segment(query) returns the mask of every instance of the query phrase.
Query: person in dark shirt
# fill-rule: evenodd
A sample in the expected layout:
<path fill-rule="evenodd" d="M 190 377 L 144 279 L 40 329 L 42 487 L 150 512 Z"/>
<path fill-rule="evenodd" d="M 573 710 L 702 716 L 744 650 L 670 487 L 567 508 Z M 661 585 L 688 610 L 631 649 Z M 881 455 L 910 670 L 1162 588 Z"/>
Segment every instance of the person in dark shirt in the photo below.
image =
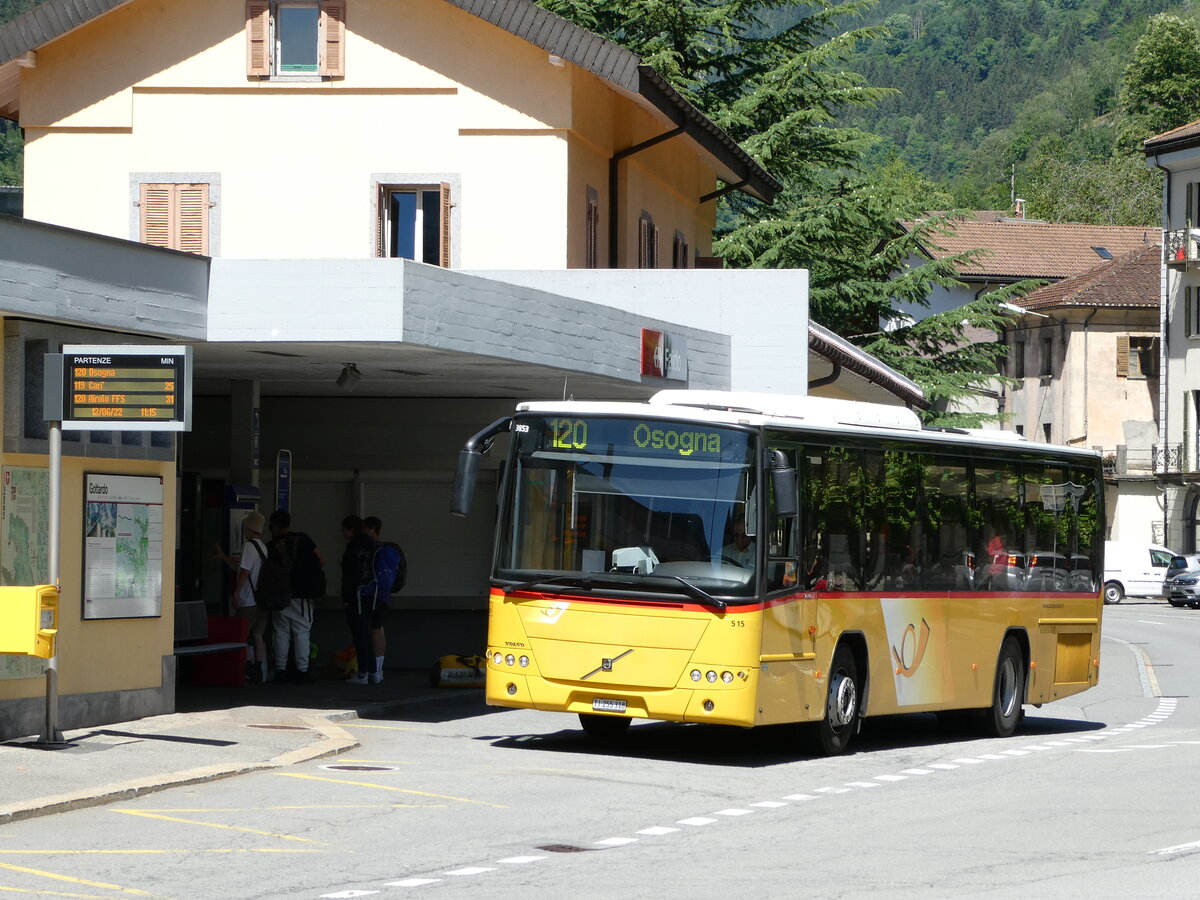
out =
<path fill-rule="evenodd" d="M 357 672 L 348 679 L 353 684 L 368 684 L 376 671 L 371 629 L 374 610 L 363 602 L 359 588 L 372 579 L 372 556 L 374 545 L 370 536 L 364 532 L 362 519 L 355 515 L 349 515 L 342 520 L 342 534 L 347 543 L 342 558 L 341 593 L 348 625 L 357 655 Z"/>

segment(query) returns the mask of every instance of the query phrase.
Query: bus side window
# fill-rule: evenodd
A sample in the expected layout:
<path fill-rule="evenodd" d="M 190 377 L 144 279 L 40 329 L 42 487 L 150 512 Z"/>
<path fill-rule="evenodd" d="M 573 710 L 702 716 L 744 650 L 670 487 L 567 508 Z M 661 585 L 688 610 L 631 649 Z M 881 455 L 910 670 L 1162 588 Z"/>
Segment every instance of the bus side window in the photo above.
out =
<path fill-rule="evenodd" d="M 767 577 L 767 590 L 792 588 L 798 586 L 800 581 L 798 564 L 800 535 L 798 516 L 781 516 L 776 512 L 777 506 L 771 479 L 767 477 L 765 484 L 768 498 L 766 527 Z M 773 446 L 772 450 L 781 449 L 791 466 L 795 467 L 796 452 L 789 448 L 777 448 Z"/>

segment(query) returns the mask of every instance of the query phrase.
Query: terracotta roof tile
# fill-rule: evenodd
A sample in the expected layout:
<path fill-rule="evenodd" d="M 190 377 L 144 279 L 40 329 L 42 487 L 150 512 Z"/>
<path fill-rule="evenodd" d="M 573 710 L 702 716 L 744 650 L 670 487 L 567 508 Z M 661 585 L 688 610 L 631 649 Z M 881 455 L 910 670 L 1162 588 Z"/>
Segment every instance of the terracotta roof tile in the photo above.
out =
<path fill-rule="evenodd" d="M 1124 255 L 1101 263 L 1085 273 L 1040 288 L 1014 303 L 1030 310 L 1037 310 L 1060 307 L 1157 308 L 1159 304 L 1161 261 L 1161 248 L 1157 242 L 1132 251 Z"/>
<path fill-rule="evenodd" d="M 1027 220 L 980 221 L 971 219 L 958 221 L 953 234 L 935 235 L 923 245 L 927 254 L 936 259 L 975 249 L 981 250 L 974 263 L 959 267 L 959 276 L 965 279 L 1011 282 L 1027 279 L 1059 280 L 1079 275 L 1091 269 L 1104 258 L 1095 248 L 1100 248 L 1117 257 L 1160 241 L 1159 229 L 1124 226 L 1099 226 L 1076 224 L 1058 224 Z M 941 249 L 933 249 L 929 243 L 937 244 Z M 908 229 L 912 223 L 902 223 Z"/>
<path fill-rule="evenodd" d="M 1200 135 L 1200 120 L 1196 120 L 1146 139 L 1143 143 L 1145 147 L 1149 148 L 1159 144 L 1169 143 Z"/>

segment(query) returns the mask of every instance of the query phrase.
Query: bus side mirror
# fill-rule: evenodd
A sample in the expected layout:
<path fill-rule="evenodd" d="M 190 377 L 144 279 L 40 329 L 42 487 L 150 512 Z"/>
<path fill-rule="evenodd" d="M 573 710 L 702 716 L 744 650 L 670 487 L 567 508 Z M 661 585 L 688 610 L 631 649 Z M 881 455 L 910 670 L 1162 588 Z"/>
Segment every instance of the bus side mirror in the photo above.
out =
<path fill-rule="evenodd" d="M 451 514 L 457 516 L 464 517 L 469 514 L 475 490 L 477 476 L 482 456 L 481 452 L 476 449 L 460 449 L 453 489 L 451 508 Z"/>
<path fill-rule="evenodd" d="M 497 435 L 510 430 L 512 423 L 512 417 L 505 417 L 496 421 L 469 439 L 459 454 L 451 501 L 451 514 L 462 517 L 468 516 L 471 507 L 482 455 L 489 451 Z"/>
<path fill-rule="evenodd" d="M 776 515 L 780 517 L 790 517 L 798 514 L 797 485 L 795 469 L 789 466 L 787 459 L 783 452 L 778 450 L 769 451 L 770 463 L 770 475 Z"/>

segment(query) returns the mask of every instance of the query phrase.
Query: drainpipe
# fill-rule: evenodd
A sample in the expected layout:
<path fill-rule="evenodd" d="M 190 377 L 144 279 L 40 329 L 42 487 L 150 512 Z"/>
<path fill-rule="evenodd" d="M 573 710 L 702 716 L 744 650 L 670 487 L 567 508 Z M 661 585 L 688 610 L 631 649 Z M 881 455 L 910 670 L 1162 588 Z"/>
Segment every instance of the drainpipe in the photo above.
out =
<path fill-rule="evenodd" d="M 1160 348 L 1159 393 L 1158 403 L 1159 407 L 1159 445 L 1163 452 L 1165 463 L 1167 450 L 1168 390 L 1168 365 L 1167 301 L 1168 273 L 1165 265 L 1160 265 Z M 1158 155 L 1154 155 L 1153 167 L 1164 173 L 1164 187 L 1162 233 L 1161 243 L 1165 249 L 1166 243 L 1166 234 L 1171 218 L 1172 174 L 1169 169 L 1159 164 Z M 1164 513 L 1164 529 L 1166 520 Z"/>
<path fill-rule="evenodd" d="M 1088 405 L 1089 393 L 1089 324 L 1091 320 L 1098 312 L 1098 308 L 1093 310 L 1084 320 L 1082 324 L 1083 336 L 1084 375 L 1083 384 L 1083 422 L 1082 435 L 1077 437 L 1068 439 L 1065 443 L 1068 445 L 1085 442 L 1088 438 L 1089 426 L 1089 409 Z"/>
<path fill-rule="evenodd" d="M 619 172 L 619 162 L 684 132 L 685 128 L 681 126 L 670 131 L 618 152 L 611 157 L 609 164 L 609 268 L 618 268 L 619 208 L 618 190 Z"/>
<path fill-rule="evenodd" d="M 808 382 L 808 389 L 810 393 L 815 388 L 821 387 L 835 382 L 839 377 L 842 370 L 842 366 L 840 362 L 831 360 L 832 366 L 832 370 L 829 375 L 816 379 L 812 380 Z"/>

